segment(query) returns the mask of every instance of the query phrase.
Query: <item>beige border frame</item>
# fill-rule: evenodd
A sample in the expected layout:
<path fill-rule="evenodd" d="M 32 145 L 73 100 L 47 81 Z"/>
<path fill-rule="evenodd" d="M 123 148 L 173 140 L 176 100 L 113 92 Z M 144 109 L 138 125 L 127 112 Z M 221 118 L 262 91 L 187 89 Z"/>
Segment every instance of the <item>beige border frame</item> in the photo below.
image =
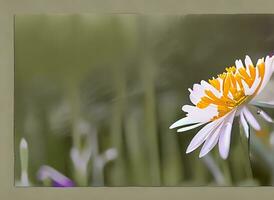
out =
<path fill-rule="evenodd" d="M 194 188 L 190 187 L 148 187 L 144 188 L 140 187 L 108 188 L 77 188 L 67 189 L 45 188 L 15 188 L 13 182 L 13 103 L 14 95 L 13 40 L 13 18 L 14 14 L 25 13 L 88 13 L 141 13 L 150 14 L 154 13 L 167 14 L 190 14 L 218 13 L 222 14 L 245 13 L 274 13 L 274 0 L 209 0 L 167 0 L 93 0 L 50 0 L 46 1 L 40 0 L 0 0 L 0 95 L 0 103 L 1 107 L 0 116 L 0 199 L 6 200 L 19 199 L 49 199 L 70 200 L 78 198 L 83 199 L 150 199 L 167 199 L 172 198 L 173 200 L 182 199 L 239 199 L 274 199 L 274 188 L 270 187 L 246 187 L 242 188 L 224 187 L 198 187 Z"/>

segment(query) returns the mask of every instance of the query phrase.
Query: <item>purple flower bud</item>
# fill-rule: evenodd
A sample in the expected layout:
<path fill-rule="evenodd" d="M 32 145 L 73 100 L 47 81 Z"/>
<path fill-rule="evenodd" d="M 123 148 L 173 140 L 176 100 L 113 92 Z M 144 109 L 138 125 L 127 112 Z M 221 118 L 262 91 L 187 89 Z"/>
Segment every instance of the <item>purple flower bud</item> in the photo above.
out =
<path fill-rule="evenodd" d="M 55 187 L 73 187 L 75 186 L 74 182 L 67 177 L 62 174 L 56 170 L 49 166 L 44 165 L 44 166 L 41 167 L 38 172 L 38 179 L 41 181 L 47 180 L 48 179 L 52 181 L 52 186 Z"/>
<path fill-rule="evenodd" d="M 62 183 L 54 181 L 53 180 L 52 186 L 55 187 L 74 187 L 75 185 L 73 181 L 69 179 L 67 180 L 62 182 Z"/>

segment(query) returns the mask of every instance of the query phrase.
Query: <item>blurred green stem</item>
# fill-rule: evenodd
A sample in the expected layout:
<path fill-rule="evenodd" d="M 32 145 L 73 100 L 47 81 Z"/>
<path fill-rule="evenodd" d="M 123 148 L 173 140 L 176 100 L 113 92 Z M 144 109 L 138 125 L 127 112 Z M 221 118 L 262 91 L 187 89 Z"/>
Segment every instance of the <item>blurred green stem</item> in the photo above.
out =
<path fill-rule="evenodd" d="M 98 135 L 97 130 L 93 130 L 95 131 L 92 131 L 91 138 L 92 156 L 92 185 L 95 186 L 104 186 L 104 172 L 103 170 L 104 168 L 101 157 L 99 154 L 98 139 Z"/>
<path fill-rule="evenodd" d="M 160 130 L 164 130 L 160 135 L 161 141 L 162 163 L 163 168 L 162 169 L 163 184 L 167 186 L 175 186 L 179 184 L 184 178 L 184 166 L 182 160 L 182 156 L 180 153 L 180 149 L 178 137 L 176 133 L 173 133 L 173 130 L 169 130 L 170 123 L 173 119 L 173 113 L 175 113 L 177 108 L 177 103 L 171 104 L 169 102 L 177 102 L 175 97 L 172 93 L 168 93 L 159 98 L 159 107 L 162 109 L 159 113 L 159 122 Z"/>
<path fill-rule="evenodd" d="M 77 183 L 77 185 L 82 187 L 84 186 L 88 186 L 88 179 L 87 181 L 88 175 L 86 173 L 78 169 L 74 166 L 75 168 L 74 174 L 75 180 Z"/>
<path fill-rule="evenodd" d="M 225 179 L 219 167 L 210 154 L 207 154 L 203 159 L 202 157 L 203 162 L 204 162 L 208 169 L 211 173 L 214 178 L 216 183 L 221 186 L 224 185 L 225 185 Z"/>
<path fill-rule="evenodd" d="M 73 147 L 78 148 L 76 149 L 81 149 L 81 144 L 80 135 L 77 131 L 77 124 L 80 117 L 80 100 L 78 92 L 78 90 L 76 82 L 72 81 L 71 80 L 70 87 L 68 88 L 70 104 L 71 108 L 72 120 L 72 137 Z"/>
<path fill-rule="evenodd" d="M 125 130 L 126 134 L 125 134 L 128 153 L 129 161 L 131 176 L 131 184 L 142 185 L 149 185 L 149 180 L 147 166 L 146 154 L 145 150 L 142 145 L 142 134 L 143 136 L 142 130 L 140 127 L 140 118 L 139 114 L 140 114 L 137 110 L 132 109 L 128 114 L 128 116 L 125 122 Z"/>
<path fill-rule="evenodd" d="M 220 164 L 221 170 L 222 170 L 225 181 L 225 185 L 227 186 L 231 186 L 232 184 L 232 174 L 230 169 L 228 160 L 224 160 L 220 157 L 218 152 L 216 151 L 217 156 L 216 154 L 216 156 L 219 162 L 218 163 Z"/>
<path fill-rule="evenodd" d="M 112 144 L 111 146 L 115 148 L 118 152 L 118 157 L 113 164 L 113 166 L 110 179 L 112 184 L 118 186 L 125 185 L 127 180 L 126 175 L 127 177 L 125 158 L 124 153 L 123 140 L 123 126 L 124 110 L 126 102 L 126 81 L 124 68 L 120 66 L 116 66 L 118 67 L 113 67 L 114 71 L 114 86 L 115 96 L 113 101 L 112 110 L 111 125 L 110 129 L 111 133 L 111 140 Z"/>
<path fill-rule="evenodd" d="M 274 159 L 273 152 L 270 152 L 264 145 L 254 134 L 251 130 L 250 132 L 250 143 L 252 150 L 256 154 L 260 156 L 265 163 L 267 167 L 268 167 L 271 172 L 271 176 L 272 185 L 274 185 Z"/>
<path fill-rule="evenodd" d="M 74 80 L 71 80 L 68 85 L 68 96 L 70 101 L 72 120 L 72 145 L 79 153 L 80 154 L 82 150 L 81 139 L 81 133 L 79 132 L 78 123 L 80 123 L 81 115 L 81 105 L 79 91 L 78 85 L 78 81 Z M 77 164 L 74 163 L 74 173 L 73 171 L 75 182 L 76 180 L 77 185 L 82 186 L 87 186 L 88 182 L 88 175 L 87 170 L 82 170 L 77 168 Z"/>
<path fill-rule="evenodd" d="M 155 86 L 155 78 L 156 74 L 155 65 L 151 57 L 151 53 L 150 48 L 151 48 L 150 39 L 152 38 L 151 33 L 151 23 L 144 19 L 144 17 L 140 17 L 140 26 L 143 28 L 139 29 L 144 31 L 140 33 L 144 40 L 141 47 L 141 55 L 143 62 L 139 63 L 143 66 L 140 67 L 141 71 L 141 75 L 143 84 L 144 94 L 144 109 L 145 127 L 148 153 L 149 165 L 149 172 L 151 180 L 151 184 L 154 186 L 158 186 L 161 184 L 160 167 L 160 160 L 159 149 L 158 142 L 159 144 L 159 139 L 156 122 L 156 109 Z"/>
<path fill-rule="evenodd" d="M 242 126 L 241 125 L 239 126 L 240 132 L 240 140 L 242 152 L 243 156 L 242 156 L 244 160 L 242 160 L 244 167 L 243 167 L 246 174 L 246 178 L 248 179 L 252 179 L 253 177 L 251 165 L 250 158 L 250 135 L 248 139 L 245 134 Z"/>
<path fill-rule="evenodd" d="M 155 185 L 160 185 L 160 161 L 159 154 L 158 137 L 158 133 L 156 127 L 156 107 L 155 100 L 154 79 L 154 74 L 152 69 L 151 69 L 153 65 L 152 63 L 146 63 L 144 64 L 143 73 L 144 89 L 145 95 L 144 99 L 145 121 L 145 128 L 147 137 L 148 149 L 148 153 L 150 164 L 149 168 L 150 170 L 150 174 L 152 182 L 152 185 L 157 186 Z M 148 61 L 148 57 L 146 60 Z"/>

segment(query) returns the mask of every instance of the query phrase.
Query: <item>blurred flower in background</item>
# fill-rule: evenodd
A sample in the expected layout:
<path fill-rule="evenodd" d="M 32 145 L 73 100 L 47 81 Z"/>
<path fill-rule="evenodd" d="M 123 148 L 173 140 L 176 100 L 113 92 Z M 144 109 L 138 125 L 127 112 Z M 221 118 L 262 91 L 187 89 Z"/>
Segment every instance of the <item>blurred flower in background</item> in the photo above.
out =
<path fill-rule="evenodd" d="M 29 153 L 28 150 L 28 146 L 27 142 L 23 137 L 20 142 L 20 146 L 19 149 L 20 153 L 21 169 L 21 177 L 20 181 L 17 181 L 17 185 L 25 187 L 30 186 L 30 183 L 28 173 L 28 165 L 29 165 L 28 161 L 28 157 Z"/>
<path fill-rule="evenodd" d="M 54 169 L 48 166 L 43 166 L 39 169 L 38 174 L 38 180 L 43 181 L 46 186 L 61 187 L 72 187 L 76 185 L 71 180 L 60 173 Z M 19 149 L 20 149 L 21 170 L 21 180 L 16 182 L 16 186 L 26 187 L 31 185 L 29 180 L 28 173 L 28 162 L 29 158 L 28 157 L 29 151 L 27 142 L 23 137 L 21 140 Z"/>
<path fill-rule="evenodd" d="M 44 182 L 45 185 L 56 187 L 71 187 L 75 186 L 74 182 L 70 179 L 62 174 L 56 170 L 49 166 L 43 166 L 39 169 L 37 177 L 40 181 Z"/>

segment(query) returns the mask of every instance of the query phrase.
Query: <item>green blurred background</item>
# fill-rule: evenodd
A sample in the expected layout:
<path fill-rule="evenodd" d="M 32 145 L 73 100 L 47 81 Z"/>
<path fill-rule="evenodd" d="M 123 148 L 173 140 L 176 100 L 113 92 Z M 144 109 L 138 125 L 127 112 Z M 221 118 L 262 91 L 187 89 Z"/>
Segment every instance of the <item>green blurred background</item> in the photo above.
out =
<path fill-rule="evenodd" d="M 74 180 L 78 186 L 191 186 L 214 185 L 274 185 L 274 163 L 273 124 L 264 124 L 264 130 L 254 134 L 250 158 L 247 152 L 247 143 L 241 138 L 236 122 L 232 136 L 232 146 L 229 159 L 225 161 L 220 159 L 216 148 L 204 159 L 198 159 L 198 151 L 185 155 L 186 147 L 198 129 L 179 134 L 168 128 L 174 121 L 184 116 L 180 106 L 189 102 L 187 89 L 200 80 L 206 80 L 222 72 L 224 68 L 234 64 L 235 59 L 243 59 L 246 54 L 250 55 L 254 60 L 267 55 L 274 50 L 274 15 L 189 15 L 185 16 L 165 15 L 98 15 L 86 14 L 64 15 L 15 15 L 15 169 L 15 180 L 20 179 L 19 143 L 22 137 L 27 139 L 29 147 L 29 176 L 33 185 L 42 186 L 41 182 L 37 180 L 37 172 L 42 165 L 48 165 Z M 82 152 L 91 149 L 85 181 L 77 174 L 71 158 L 72 146 Z M 107 157 L 108 153 L 118 154 L 103 164 L 102 171 L 98 170 L 99 158 Z M 274 114 L 273 110 L 266 110 L 270 115 Z"/>

